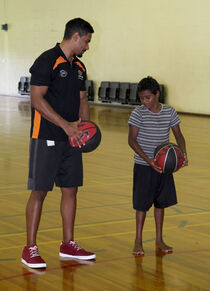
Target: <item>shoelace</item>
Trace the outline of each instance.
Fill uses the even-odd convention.
[[[79,247],[75,241],[71,241],[70,243],[73,247],[79,251],[79,250],[83,248]]]
[[[38,252],[38,247],[36,246],[31,247],[29,249],[30,253],[30,257],[32,258],[35,257],[40,256]]]

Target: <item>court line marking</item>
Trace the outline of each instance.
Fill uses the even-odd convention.
[[[187,225],[188,221],[187,220],[183,220],[178,226],[179,228],[183,228]]]
[[[86,227],[91,226],[91,227],[104,225],[117,224],[121,223],[132,222],[136,220],[133,218],[130,219],[128,219],[124,220],[124,219],[116,221],[112,220],[107,222],[108,221],[102,222],[89,224],[75,225],[75,229],[83,228]],[[197,215],[208,214],[210,211],[205,211],[207,212],[199,212],[187,214],[180,214],[168,215],[164,217],[181,217],[186,216]],[[13,236],[24,235],[26,234],[26,231],[21,231],[19,232],[0,234],[0,238]],[[60,225],[59,227],[54,227],[45,229],[41,229],[40,228],[39,233],[49,232],[57,230],[61,230],[62,228]],[[187,226],[187,227],[192,226],[196,226],[209,225],[210,223],[209,221],[208,223],[204,223],[193,225],[192,224]],[[153,219],[153,216],[148,216],[148,219]],[[177,226],[176,227],[177,229]]]
[[[199,232],[199,236],[210,237],[210,234],[209,233]],[[189,232],[194,233],[195,231],[196,230],[187,229],[186,225],[185,227],[184,225],[184,230],[188,231]],[[200,225],[199,224],[199,226],[200,226]]]
[[[78,237],[77,241],[78,240],[97,239],[99,238],[112,237],[118,236],[125,235],[135,234],[135,231],[130,231],[128,232],[110,233],[99,235],[88,236],[82,237]],[[20,245],[14,245],[16,246],[6,247],[0,247],[0,251],[3,250],[14,249],[18,248],[22,248],[24,246]],[[62,241],[60,240],[55,240],[57,241],[52,241],[40,242],[37,244],[42,245],[47,245],[56,243],[60,243]],[[210,225],[210,221],[209,223],[201,224],[196,224],[190,225],[185,226],[185,229],[191,227],[201,226],[206,225]],[[177,229],[180,227],[176,225],[177,226],[166,227],[163,229],[168,230]],[[151,229],[145,229],[144,233],[145,232],[155,231],[155,227]],[[210,233],[209,235],[206,236],[210,236]]]
[[[96,264],[100,264],[110,262],[126,260],[138,258],[132,255],[124,257],[109,258],[109,259],[96,260],[94,264],[95,265],[87,265],[78,263],[76,264],[71,264],[63,266],[51,268],[47,268],[44,274],[39,274],[42,275],[43,275],[47,273],[48,272],[65,269],[76,267],[83,267],[87,266],[92,267],[96,265]],[[5,277],[0,278],[0,281],[10,280],[13,279],[28,276],[33,276],[38,274],[34,273],[33,273],[29,271],[28,272]],[[173,254],[168,254],[171,255],[188,254],[204,252],[209,252],[210,250],[210,249],[201,249],[197,250],[193,250],[179,251],[174,251]],[[154,253],[149,253],[151,254],[147,254],[143,259],[145,259],[145,257],[147,257],[158,256]]]
[[[108,204],[92,206],[78,207],[77,210],[80,210],[93,209],[107,207],[116,207],[125,205],[129,205],[132,203],[126,202],[122,202],[124,203]],[[25,218],[25,213],[18,213],[20,214],[6,215],[0,216],[0,220],[2,218],[6,218],[17,217],[24,216]],[[42,211],[42,214],[59,213],[60,213],[60,212],[59,208],[58,210],[47,210]]]
[[[81,206],[77,208],[79,210],[94,209],[106,207],[116,207],[124,205],[131,205],[131,203],[129,202],[123,202],[121,203],[116,203],[92,206],[87,206],[83,207]],[[189,209],[193,209],[198,210],[202,212],[210,212],[210,210],[208,209],[199,208],[191,206],[183,205],[179,205],[175,206],[172,206],[171,209],[172,210],[179,214],[184,214],[182,210],[178,209],[180,207],[185,207]],[[18,213],[20,214],[6,215],[1,215],[0,218],[9,218],[16,217],[25,216],[25,213]],[[59,208],[58,210],[54,209],[55,210],[43,210],[42,214],[60,213],[60,212]],[[166,215],[166,217],[171,216],[170,214],[168,215]],[[151,217],[151,215],[146,216],[149,217]],[[196,212],[191,212],[194,213],[198,213]]]
[[[7,258],[3,259],[0,259],[0,262],[5,261],[16,261],[16,258]]]

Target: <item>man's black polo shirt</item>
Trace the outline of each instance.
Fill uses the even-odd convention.
[[[80,91],[85,91],[86,69],[83,63],[78,58],[74,58],[71,65],[58,44],[55,47],[42,53],[35,61],[30,69],[31,77],[31,85],[42,86],[48,86],[48,91],[44,97],[54,110],[65,119],[68,121],[75,121],[79,119],[80,95]],[[43,118],[38,111],[33,108],[32,107],[31,129],[31,138],[38,138],[48,140],[67,140],[67,135],[61,128]]]

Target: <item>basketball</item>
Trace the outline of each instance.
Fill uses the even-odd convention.
[[[184,160],[184,156],[182,151],[180,147],[178,145],[171,143],[167,143],[157,146],[157,147],[154,152],[155,165],[159,167],[163,172],[165,174],[169,174],[178,171],[182,166]]]
[[[79,130],[83,131],[84,133],[85,134],[81,134],[80,139],[84,139],[83,140],[85,143],[85,145],[82,145],[82,142],[73,146],[69,136],[69,141],[71,146],[85,153],[90,152],[94,150],[99,146],[101,139],[101,132],[99,128],[94,122],[87,120],[82,120],[78,125]],[[81,147],[79,147],[79,145],[80,143]]]

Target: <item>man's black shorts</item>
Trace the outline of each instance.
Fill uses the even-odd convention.
[[[173,205],[177,203],[176,192],[173,176],[172,174],[161,174],[154,170],[152,167],[138,164],[134,164],[133,183],[133,208],[140,211],[148,211],[150,207],[151,207],[153,203],[156,208],[165,208]]]
[[[51,141],[47,140],[35,139],[31,138],[30,145],[29,172],[28,185],[28,189],[35,190],[50,191],[53,189],[54,183],[59,187],[73,187],[82,186],[83,182],[83,173],[82,156],[81,152],[71,147],[70,146],[68,141]]]

